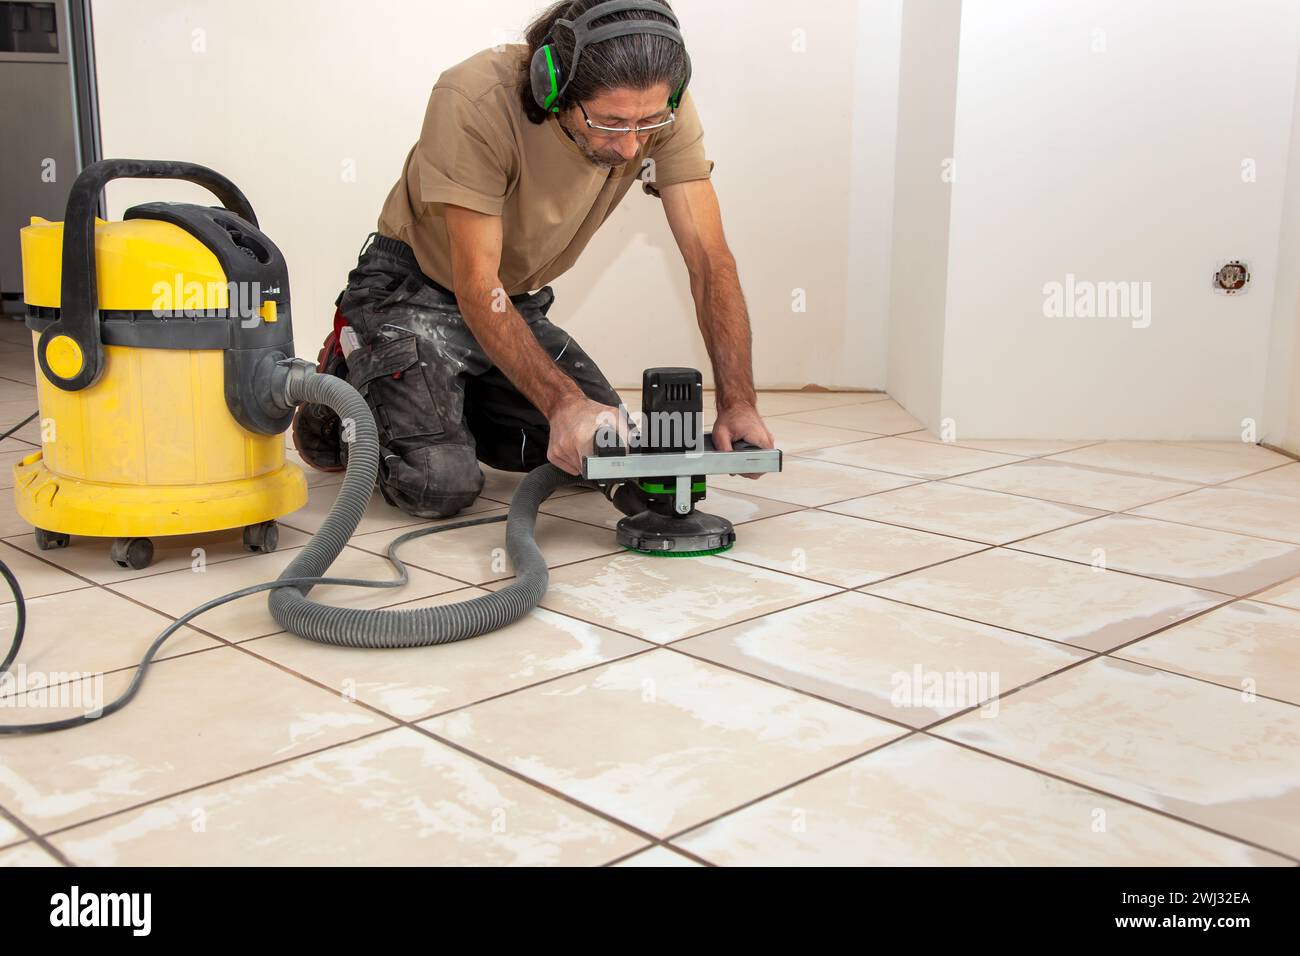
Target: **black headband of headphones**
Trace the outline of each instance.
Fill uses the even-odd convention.
[[[670,9],[654,0],[608,0],[589,9],[574,20],[558,19],[554,27],[566,27],[574,34],[575,45],[571,60],[564,72],[563,82],[557,93],[557,100],[561,98],[576,73],[582,51],[588,45],[621,36],[637,34],[654,34],[674,40],[685,49],[684,40],[678,28],[679,22]],[[592,29],[589,23],[598,18],[625,11],[654,12],[667,18],[672,24],[654,20],[624,20],[611,23]]]

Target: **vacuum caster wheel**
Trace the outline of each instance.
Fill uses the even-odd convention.
[[[253,552],[274,552],[278,545],[278,527],[274,519],[257,524],[246,526],[243,531],[243,545],[246,550]]]
[[[114,562],[120,567],[140,570],[149,566],[154,556],[154,547],[152,541],[147,538],[116,538],[111,547],[111,556]]]
[[[67,533],[53,532],[38,528],[34,530],[35,543],[41,551],[67,547],[70,541],[70,537]]]

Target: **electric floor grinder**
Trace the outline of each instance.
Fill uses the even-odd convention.
[[[117,538],[113,559],[137,569],[149,563],[153,547],[145,536],[245,527],[245,545],[254,550],[275,550],[274,520],[304,503],[306,488],[301,471],[283,459],[283,432],[302,403],[321,404],[351,424],[345,476],[326,519],[277,578],[218,596],[176,618],[151,643],[125,692],[92,713],[34,724],[0,725],[0,735],[69,730],[117,712],[134,698],[158,649],[188,622],[219,604],[268,591],[268,610],[283,630],[319,642],[350,647],[395,648],[450,643],[494,631],[524,616],[542,600],[550,575],[533,536],[539,507],[557,488],[580,482],[635,481],[648,498],[648,509],[619,522],[618,541],[646,555],[717,554],[735,541],[727,520],[695,511],[709,474],[779,471],[781,452],[747,445],[719,452],[702,428],[702,383],[694,369],[648,369],[643,377],[645,424],[621,444],[607,433],[596,436],[595,454],[585,457],[581,478],[545,464],[524,476],[505,516],[478,516],[415,529],[394,539],[386,555],[398,575],[388,581],[326,577],[372,500],[380,454],[377,430],[366,399],[345,381],[294,357],[284,258],[257,226],[251,206],[235,185],[215,171],[188,163],[106,159],[87,166],[72,187],[65,223],[36,222],[22,231],[28,326],[32,331],[44,444],[13,467],[18,512],[35,526],[39,548],[67,547],[73,534]],[[411,538],[505,520],[506,550],[516,577],[497,591],[438,607],[364,609],[323,604],[309,597],[318,585],[400,589],[409,578],[397,550]],[[93,215],[105,183],[122,177],[182,179],[203,186],[222,200],[221,208],[157,202],[131,208],[122,222],[104,222]],[[17,656],[24,633],[25,607],[19,583],[1,561],[0,573],[14,593],[16,633],[0,665],[2,679]],[[185,302],[157,302],[159,287],[172,288]]]
[[[734,526],[724,518],[695,510],[696,503],[705,498],[708,474],[749,474],[781,471],[781,451],[739,442],[729,451],[718,451],[703,426],[703,386],[701,372],[692,368],[662,367],[646,369],[643,374],[641,423],[624,444],[617,428],[606,427],[596,434],[593,455],[584,457],[583,476],[598,482],[626,480],[635,482],[648,500],[648,509],[620,520],[616,528],[618,542],[627,549],[656,556],[687,557],[715,554],[729,549],[735,542]]]

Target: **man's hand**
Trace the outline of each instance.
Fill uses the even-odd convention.
[[[712,431],[713,442],[716,449],[722,451],[731,451],[735,441],[745,441],[762,448],[774,448],[774,438],[763,422],[755,406],[747,402],[735,402],[719,410]],[[761,473],[743,475],[754,480],[761,477]]]
[[[582,470],[582,457],[593,453],[593,439],[598,429],[603,425],[619,427],[619,408],[601,404],[584,397],[564,403],[549,419],[550,431],[548,458],[550,463],[570,474],[579,475]],[[619,432],[625,439],[625,428]]]

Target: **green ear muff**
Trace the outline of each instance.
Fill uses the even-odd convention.
[[[557,62],[558,56],[553,53],[551,44],[547,41],[534,53],[530,62],[530,84],[533,97],[538,106],[549,112],[559,112],[557,103],[561,91],[562,71]]]
[[[544,109],[548,109],[553,112],[558,112],[558,106],[554,105],[559,96],[559,88],[557,80],[557,73],[550,45],[548,44],[541,47],[546,59],[549,84],[549,89],[542,105]]]
[[[681,83],[675,93],[671,94],[668,103],[669,108],[674,112],[678,111],[683,96],[691,77],[691,61],[689,55],[683,47],[683,53],[685,60],[685,74]]]

